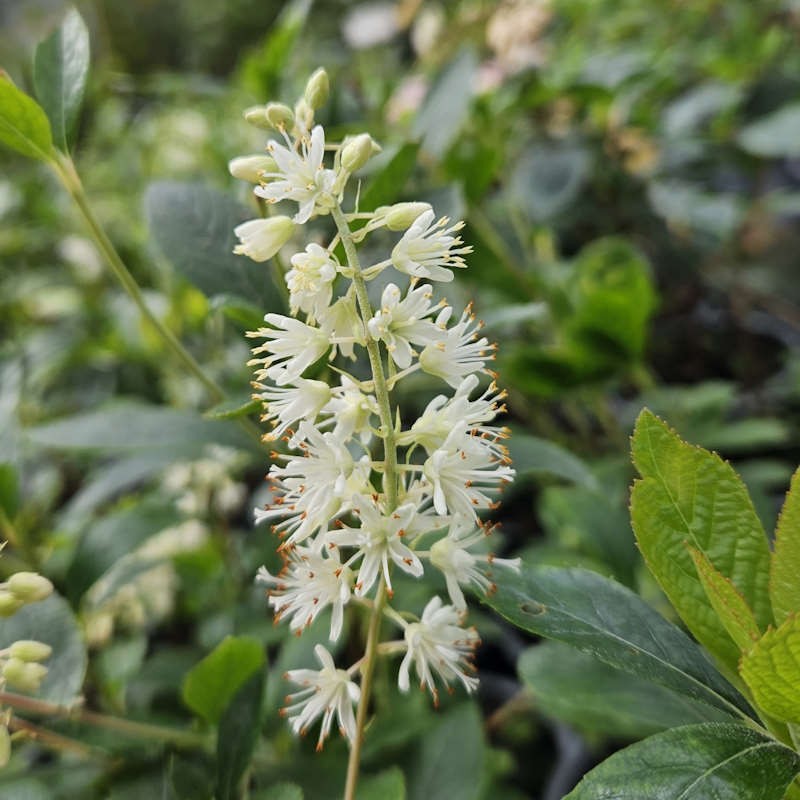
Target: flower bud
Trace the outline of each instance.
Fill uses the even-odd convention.
[[[304,99],[310,108],[315,110],[323,106],[328,101],[330,87],[328,75],[324,68],[318,68],[311,76],[307,83],[304,94]]]
[[[19,572],[12,575],[7,582],[7,587],[14,595],[25,603],[29,603],[42,600],[48,597],[53,591],[53,585],[48,579],[43,576],[33,572]]]
[[[266,117],[271,127],[277,130],[293,127],[294,122],[294,113],[287,105],[270,101],[265,108]]]
[[[4,768],[8,763],[10,759],[11,749],[11,740],[8,728],[4,725],[0,725],[0,769]]]
[[[417,218],[423,213],[431,209],[431,205],[424,202],[401,202],[378,210],[384,212],[385,216],[385,224],[388,229],[392,231],[398,231],[405,230],[410,227]]]
[[[29,692],[34,692],[38,690],[49,669],[43,665],[36,663],[29,663],[17,658],[11,658],[4,664],[2,672],[3,676],[8,683],[18,689]]]
[[[341,153],[341,165],[349,173],[355,172],[363,166],[375,152],[379,152],[381,150],[368,133],[362,133],[352,138],[344,144]]]
[[[273,127],[267,118],[266,110],[266,106],[260,105],[247,108],[243,113],[244,119],[250,124],[262,129],[269,130]]]
[[[0,589],[0,617],[10,617],[24,605],[24,601],[11,592],[5,589]]]
[[[256,184],[260,183],[264,173],[273,173],[277,171],[277,166],[273,158],[267,155],[255,154],[257,155],[243,156],[235,158],[230,161],[228,166],[230,174],[234,177],[243,180]]]
[[[9,652],[11,657],[27,662],[39,662],[48,659],[52,653],[52,646],[35,640],[19,640],[10,645]]]
[[[234,232],[241,241],[232,251],[236,254],[246,255],[255,261],[262,262],[274,256],[293,234],[295,223],[287,216],[277,216],[264,219],[256,219],[247,221],[236,227]]]

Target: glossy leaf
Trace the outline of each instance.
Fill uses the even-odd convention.
[[[722,575],[702,552],[693,548],[689,548],[702,585],[711,604],[718,617],[738,647],[746,653],[760,637],[761,633],[751,610],[741,594],[729,579]]]
[[[784,722],[800,723],[800,614],[789,617],[779,628],[768,630],[764,635],[742,659],[740,667],[740,674],[751,690],[758,706],[771,716]]]
[[[776,622],[780,625],[790,614],[800,612],[800,469],[794,475],[778,521],[771,563],[769,586],[771,603]]]
[[[256,672],[262,672],[265,660],[263,647],[257,640],[247,637],[232,637],[228,636],[214,650],[194,667],[186,676],[183,683],[182,694],[185,703],[193,710],[209,722],[213,724],[218,722],[229,703],[242,685]]]
[[[53,145],[50,125],[44,110],[29,96],[17,88],[4,71],[0,70],[0,143],[5,145],[28,157],[44,161],[51,161],[53,157]]]
[[[736,716],[752,713],[743,697],[720,676],[701,649],[679,629],[663,618],[634,593],[620,584],[587,570],[524,565],[519,573],[507,573],[495,592],[485,601],[506,619],[526,631],[571,645],[614,667]]]
[[[723,723],[710,723],[678,728],[656,735],[616,753],[586,775],[581,782],[564,800],[698,800],[781,800],[788,786],[800,768],[800,756],[775,740],[742,725]]]
[[[631,519],[640,549],[648,566],[695,637],[732,670],[737,669],[739,650],[717,615],[698,577],[687,544],[702,552],[723,576],[730,579],[754,614],[757,625],[764,630],[772,618],[768,594],[769,550],[763,529],[744,485],[731,466],[714,454],[684,442],[664,423],[645,409],[637,421],[632,444],[633,460],[643,478],[634,483],[631,500]]]
[[[54,140],[58,147],[66,151],[71,142],[83,100],[89,68],[90,51],[89,32],[80,14],[75,8],[70,8],[58,29],[37,47],[34,65],[34,82],[37,96],[49,119]]]
[[[76,700],[80,695],[87,667],[87,653],[82,634],[74,614],[66,601],[59,595],[54,593],[44,600],[25,605],[10,618],[0,620],[0,649],[7,647],[17,640],[32,639],[51,645],[53,653],[45,662],[48,672],[35,696],[41,699],[61,705],[68,705]]]
[[[545,641],[529,648],[521,654],[518,664],[518,672],[526,686],[532,691],[536,706],[548,715],[578,728],[624,738],[640,738],[659,731],[686,724],[730,719],[724,713],[646,680],[624,672],[570,646],[554,641]]]

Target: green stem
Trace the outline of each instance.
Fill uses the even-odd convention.
[[[370,336],[367,325],[373,314],[355,244],[347,221],[341,207],[337,205],[331,211],[352,273],[357,302],[364,329],[368,354],[371,367],[383,438],[384,460],[383,481],[388,513],[398,506],[398,481],[397,448],[390,396],[378,342]],[[385,580],[381,576],[370,618],[364,655],[361,670],[361,693],[356,715],[356,732],[349,754],[344,799],[354,800],[359,775],[360,759],[380,635],[380,625],[387,595]]]
[[[55,717],[64,717],[83,723],[129,735],[150,740],[154,739],[192,747],[206,747],[209,740],[203,735],[159,725],[134,721],[89,711],[79,708],[72,708],[9,692],[0,692],[0,705],[7,705],[13,708],[34,714]]]

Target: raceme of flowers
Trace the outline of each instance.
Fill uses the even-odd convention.
[[[261,567],[257,579],[269,587],[269,606],[299,634],[323,612],[330,609],[330,642],[339,641],[346,607],[358,603],[391,620],[399,635],[368,647],[365,656],[344,670],[336,667],[333,653],[320,644],[314,649],[321,669],[295,669],[287,677],[300,687],[283,710],[295,732],[303,733],[321,718],[320,748],[336,719],[338,728],[352,743],[358,735],[354,706],[366,701],[359,685],[376,655],[401,655],[397,686],[407,692],[414,676],[437,700],[440,687],[461,684],[469,693],[479,684],[470,660],[479,637],[466,623],[465,587],[491,591],[494,565],[516,568],[518,560],[493,559],[483,545],[492,528],[479,514],[495,507],[498,493],[514,474],[503,443],[508,430],[492,424],[506,397],[489,368],[495,351],[469,307],[459,314],[443,300],[436,300],[435,283],[451,281],[471,250],[458,235],[462,225],[437,216],[428,203],[397,203],[369,213],[345,212],[342,205],[346,181],[379,149],[367,133],[331,145],[313,116],[328,94],[327,75],[318,69],[294,109],[274,103],[246,111],[245,119],[274,132],[265,153],[232,160],[231,173],[255,184],[254,193],[269,204],[290,200],[297,213],[250,220],[237,227],[237,252],[263,262],[289,243],[299,225],[330,215],[337,230],[327,244],[312,242],[291,256],[285,276],[291,316],[268,312],[264,326],[252,332],[256,391],[273,430],[264,439],[286,441],[289,453],[274,453],[269,475],[274,500],[256,511],[256,522],[267,522],[280,537],[285,566],[278,576]],[[397,570],[417,578],[430,570],[443,575],[449,598],[431,597],[420,618],[394,606],[392,574]],[[396,385],[418,371],[441,380],[443,389],[416,420],[404,420],[392,397]],[[397,237],[388,259],[360,265],[358,245],[381,229]],[[372,377],[365,381],[348,371],[348,361],[368,360]],[[368,285],[380,276],[385,287],[375,308],[370,303]]]

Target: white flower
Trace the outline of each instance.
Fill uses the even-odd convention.
[[[475,528],[474,521],[457,515],[452,522],[447,535],[433,544],[430,551],[430,562],[444,574],[450,599],[455,607],[462,611],[466,609],[466,602],[460,586],[473,584],[485,593],[490,593],[494,585],[487,575],[485,569],[480,569],[475,565],[479,562],[491,565],[497,564],[519,570],[520,559],[497,559],[491,554],[476,555],[469,552],[469,548],[485,541],[490,531]]]
[[[453,279],[451,268],[464,268],[465,264],[462,256],[473,251],[471,247],[460,247],[463,243],[461,238],[453,235],[463,227],[463,221],[448,227],[449,219],[444,217],[435,222],[433,209],[421,213],[406,231],[391,253],[391,260],[396,269],[413,277],[447,282]]]
[[[484,370],[485,361],[494,359],[495,344],[490,344],[485,337],[478,338],[478,332],[482,325],[471,312],[471,303],[464,311],[459,321],[446,331],[446,335],[443,339],[425,347],[419,358],[419,364],[425,372],[441,378],[454,388],[458,387],[465,376],[473,372]],[[442,313],[451,311],[449,307]]]
[[[266,412],[262,417],[262,421],[273,420],[275,426],[271,433],[264,435],[264,440],[274,440],[279,438],[295,423],[304,419],[313,422],[322,409],[330,401],[332,394],[331,389],[325,382],[298,378],[293,386],[281,387],[274,387],[256,384],[262,391],[254,396],[266,403]]]
[[[438,692],[434,679],[435,673],[447,687],[452,680],[458,679],[469,693],[478,687],[478,680],[470,674],[475,670],[468,660],[479,643],[479,638],[474,628],[459,628],[459,613],[455,607],[443,604],[441,598],[436,596],[427,603],[419,623],[408,623],[404,633],[407,650],[400,667],[398,678],[398,685],[401,691],[408,691],[410,683],[409,670],[413,661],[421,688],[428,688],[438,703]]]
[[[415,354],[410,344],[430,345],[443,339],[446,331],[427,319],[442,307],[443,303],[431,304],[433,293],[430,286],[424,285],[409,290],[405,298],[401,299],[401,291],[395,284],[391,283],[386,286],[382,294],[380,307],[368,324],[369,333],[375,340],[383,340],[394,362],[402,369],[408,368]]]
[[[314,649],[317,659],[322,666],[321,670],[298,669],[288,671],[286,677],[292,682],[305,688],[287,697],[288,704],[280,713],[287,717],[295,733],[304,734],[321,715],[322,721],[320,734],[317,745],[317,750],[321,750],[325,739],[329,736],[334,714],[338,717],[339,728],[341,733],[353,742],[356,735],[356,725],[353,707],[360,700],[360,688],[350,679],[347,671],[336,668],[330,653],[319,643]]]
[[[290,259],[293,267],[286,275],[286,282],[289,290],[292,315],[299,310],[307,314],[309,322],[322,318],[330,303],[332,295],[332,285],[337,273],[337,264],[328,250],[315,243],[306,246],[305,252],[296,254]]]
[[[454,427],[440,449],[433,452],[423,465],[423,473],[433,487],[432,499],[437,514],[444,516],[450,513],[458,513],[475,520],[477,510],[496,507],[485,491],[496,491],[504,484],[512,479],[515,474],[506,457],[499,457],[493,445],[469,434],[464,421]]]
[[[268,173],[263,177],[269,182],[254,189],[255,193],[271,202],[288,199],[295,201],[299,204],[298,212],[293,219],[296,224],[304,224],[315,213],[327,214],[337,201],[334,195],[336,173],[332,170],[324,168],[323,161],[325,145],[323,128],[318,125],[311,132],[310,138],[303,136],[301,143],[301,153],[296,152],[287,137],[287,147],[271,140],[266,148],[276,163],[279,170],[275,173]]]
[[[297,632],[312,624],[321,611],[330,605],[332,609],[330,641],[336,641],[341,633],[344,607],[350,599],[353,574],[347,566],[341,564],[336,548],[328,548],[326,557],[312,549],[298,546],[291,549],[288,562],[277,577],[272,576],[263,566],[258,570],[257,580],[275,588],[269,590],[269,603],[274,609],[276,623],[284,616],[290,617],[290,630]]]
[[[423,574],[423,566],[416,554],[404,544],[404,537],[413,538],[423,532],[425,518],[418,514],[416,504],[405,504],[387,516],[369,497],[359,496],[353,498],[353,511],[359,516],[361,524],[359,528],[344,527],[340,530],[327,533],[327,540],[338,546],[353,546],[358,548],[358,552],[354,558],[363,557],[356,582],[355,595],[364,596],[373,585],[379,573],[383,574],[390,596],[392,592],[389,565],[390,560],[408,574],[418,577]]]
[[[278,496],[273,505],[263,509],[256,509],[256,522],[283,517],[284,521],[274,526],[277,533],[291,533],[284,546],[301,542],[338,515],[351,507],[349,502],[354,493],[368,490],[368,463],[354,461],[345,444],[330,432],[322,433],[307,421],[301,421],[296,434],[305,456],[274,456],[287,461],[285,466],[272,465],[268,476],[276,485]]]
[[[356,383],[346,376],[342,374],[339,386],[332,389],[332,398],[322,410],[322,414],[331,414],[330,421],[335,423],[334,434],[342,440],[348,440],[356,434],[360,436],[362,442],[368,443],[372,435],[370,420],[373,415],[378,416],[379,412],[377,401],[373,395],[362,392]]]
[[[365,345],[364,328],[356,309],[352,293],[340,298],[329,307],[321,324],[334,346],[334,350],[338,349],[342,356],[355,360],[355,345]]]
[[[265,365],[255,374],[259,380],[268,377],[279,385],[296,382],[306,368],[319,359],[331,346],[328,336],[323,330],[282,315],[271,313],[263,318],[271,327],[246,332],[249,338],[262,337],[269,341],[251,351],[256,355],[270,353],[263,358],[256,358],[249,361],[248,365]]]
[[[255,261],[262,262],[272,258],[289,239],[292,235],[295,225],[287,216],[276,216],[268,218],[250,220],[242,223],[233,230],[241,243],[235,246],[233,252],[239,255],[246,255]]]

